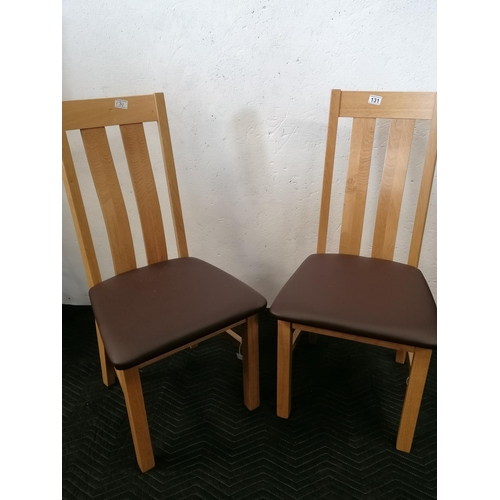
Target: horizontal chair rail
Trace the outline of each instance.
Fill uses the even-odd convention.
[[[65,131],[72,130],[110,126],[146,122],[152,122],[158,120],[154,95],[143,95],[141,96],[126,96],[118,98],[63,101],[62,106],[62,126]]]
[[[138,368],[143,368],[158,361],[190,347],[195,346],[202,342],[218,335],[234,328],[245,323],[246,319],[230,325],[219,330],[213,333],[207,335],[199,339],[184,345],[180,347],[168,352],[153,359],[138,365]],[[240,339],[242,338],[238,336]]]
[[[292,329],[298,329],[304,331],[347,340],[393,349],[413,353],[417,348],[413,346],[392,342],[376,339],[329,330],[295,323],[292,323]]]
[[[388,118],[411,119],[431,119],[433,114],[434,106],[436,95],[434,92],[417,92],[407,93],[403,92],[351,91],[343,91],[341,97],[339,117],[362,118]],[[378,105],[369,103],[370,96],[374,95],[382,98]]]

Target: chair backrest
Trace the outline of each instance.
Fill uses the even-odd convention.
[[[137,264],[129,219],[109,143],[106,127],[115,126],[119,127],[139,215],[147,262],[151,264],[168,259],[164,226],[143,123],[148,122],[157,122],[178,253],[178,257],[188,257],[188,252],[164,97],[161,92],[150,95],[71,101],[63,101],[62,106],[62,121],[63,179],[83,260],[89,288],[102,280],[92,237],[67,133],[72,130],[80,130],[86,156],[102,212],[108,238],[115,275],[137,268]]]
[[[436,92],[373,92],[332,90],[330,108],[317,249],[317,253],[326,253],[326,247],[337,134],[339,118],[348,117],[353,119],[340,237],[339,253],[359,255],[365,217],[365,210],[376,123],[376,119],[390,119],[389,135],[378,197],[371,257],[393,260],[407,170],[415,127],[415,120],[431,120],[430,126],[408,257],[408,264],[417,267],[419,260],[437,156]]]

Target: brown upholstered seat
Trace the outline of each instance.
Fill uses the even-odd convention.
[[[426,280],[418,268],[386,260],[349,255],[333,254],[314,254],[307,258],[282,288],[270,309],[271,314],[278,318],[297,323],[393,342],[427,348],[436,348],[436,305]]]
[[[291,410],[292,354],[301,332],[309,332],[310,343],[314,343],[317,334],[385,347],[396,351],[396,362],[403,363],[407,358],[411,367],[396,444],[398,450],[410,452],[432,351],[437,346],[436,323],[436,305],[425,278],[418,267],[437,154],[437,129],[436,96],[435,92],[387,92],[343,91],[335,89],[331,95],[318,234],[317,254],[309,256],[296,271],[280,291],[269,310],[278,320],[277,415],[288,419]],[[349,159],[347,163],[338,253],[326,253],[338,126],[340,118],[349,118],[352,123]],[[376,126],[378,119],[391,120],[387,141],[378,141],[376,149],[385,149],[385,160],[381,177],[370,173]],[[404,213],[415,213],[412,223],[399,223],[407,172],[411,165],[413,178],[421,180],[415,207],[407,206]],[[399,226],[412,227],[412,232],[405,243],[408,253],[407,264],[393,262]],[[360,256],[367,207],[375,217],[370,257]],[[418,133],[422,141],[427,133],[427,148],[410,162],[410,157],[417,120],[429,122],[428,132]],[[368,186],[379,182],[372,192],[378,194],[378,203],[370,196]],[[337,194],[335,200],[338,211],[342,201]],[[419,158],[424,166],[416,170]]]
[[[197,258],[189,257],[169,260],[133,270],[113,277],[94,286],[90,291],[92,307],[110,360],[116,368],[123,370],[132,367],[197,340],[207,335],[262,311],[266,306],[266,299],[247,285],[223,271]]]

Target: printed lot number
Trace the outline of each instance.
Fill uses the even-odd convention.
[[[115,102],[115,107],[117,108],[124,109],[128,109],[128,101],[126,100],[116,99]]]
[[[382,100],[382,96],[370,95],[368,101],[369,104],[380,105]]]

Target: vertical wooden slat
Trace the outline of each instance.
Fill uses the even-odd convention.
[[[350,153],[347,177],[343,211],[339,252],[343,254],[359,255],[361,242],[368,184],[376,119],[372,118],[354,118],[352,132]]]
[[[75,169],[67,136],[65,131],[63,131],[62,138],[63,172],[63,180],[66,192],[81,253],[87,280],[89,288],[101,282],[101,277],[86,213]]]
[[[177,248],[179,257],[188,257],[188,251],[181,205],[176,174],[170,134],[164,97],[163,93],[155,93],[155,98],[160,139],[165,168],[171,209],[176,237]]]
[[[108,235],[115,272],[119,274],[136,268],[135,253],[130,228],[129,221],[114,165],[105,129],[102,127],[90,129],[80,130],[88,161],[101,207]]]
[[[341,90],[332,90],[331,95],[329,118],[327,135],[325,161],[323,179],[319,226],[317,249],[317,253],[325,253],[327,237],[332,185],[337,132],[338,124],[338,120],[341,98]]]
[[[399,119],[392,119],[391,124],[384,168],[382,178],[373,240],[372,257],[389,260],[393,258],[401,206],[414,129],[415,120]]]
[[[143,123],[121,125],[120,130],[122,138],[140,218],[146,254],[148,264],[153,264],[168,259],[163,222],[153,173],[150,160]]]
[[[409,254],[408,264],[417,268],[419,261],[422,243],[431,192],[435,169],[437,154],[437,106],[435,103],[430,129],[421,183],[414,222]]]

